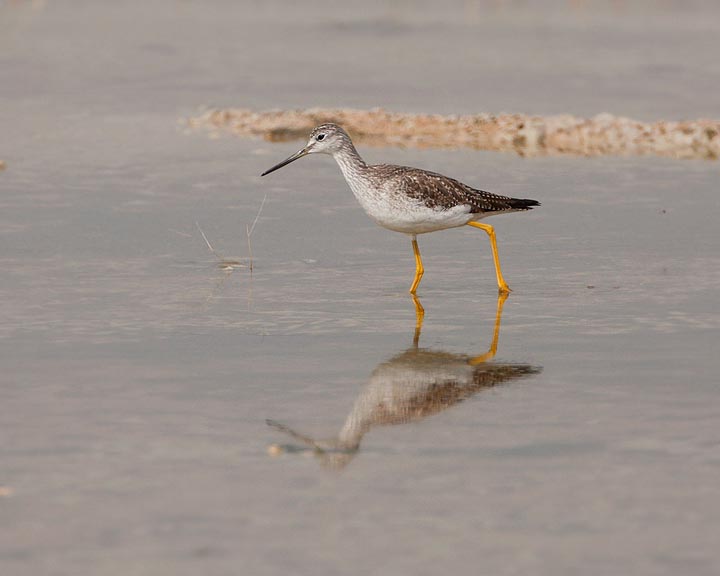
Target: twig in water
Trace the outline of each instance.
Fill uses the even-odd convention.
[[[241,263],[235,260],[231,260],[227,259],[218,252],[213,247],[204,233],[198,222],[196,221],[196,225],[204,240],[208,248],[218,261],[218,266],[223,270],[227,271],[231,271],[238,267],[244,267]]]
[[[202,229],[198,221],[196,221],[195,224],[210,251],[220,263],[221,268],[225,270],[231,270],[237,267],[243,267],[240,263],[236,261],[226,260],[219,252],[215,250]],[[248,245],[249,259],[249,268],[252,273],[253,267],[253,260],[251,240],[251,236],[262,212],[262,211],[268,195],[265,195],[253,222],[252,225],[246,225],[246,233]]]
[[[208,248],[213,255],[220,260],[224,259],[216,252],[211,244],[200,226],[198,221],[195,222],[195,223],[204,240],[205,241]]]
[[[246,223],[246,232],[248,245],[249,263],[249,269],[252,274],[253,268],[253,261],[251,243],[250,239],[251,233],[250,228]]]
[[[251,273],[253,269],[253,260],[251,242],[251,236],[257,223],[262,211],[267,198],[267,194],[264,196],[257,214],[251,226],[246,225],[246,230],[248,246],[249,260],[249,267]]]

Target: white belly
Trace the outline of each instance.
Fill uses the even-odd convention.
[[[467,207],[461,206],[445,211],[437,211],[423,206],[412,210],[395,209],[383,210],[377,210],[365,208],[368,215],[380,225],[391,230],[408,234],[421,234],[466,225],[472,218]]]
[[[419,201],[388,194],[382,191],[369,191],[365,189],[357,189],[351,184],[351,188],[355,196],[367,214],[381,226],[394,231],[409,234],[421,234],[465,225],[475,218],[470,214],[468,206],[459,206],[446,210],[438,210],[427,207]]]

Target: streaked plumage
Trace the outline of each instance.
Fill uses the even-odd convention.
[[[411,235],[416,259],[416,276],[410,291],[414,294],[423,272],[416,235],[470,224],[487,232],[491,239],[499,288],[501,292],[510,291],[502,278],[492,227],[476,222],[489,215],[528,210],[540,204],[536,200],[511,198],[472,188],[454,179],[436,173],[409,167],[385,164],[367,165],[359,155],[347,133],[338,125],[329,123],[320,125],[313,130],[305,148],[262,174],[263,176],[303,156],[313,153],[323,153],[333,155],[354,195],[369,216],[383,227]]]

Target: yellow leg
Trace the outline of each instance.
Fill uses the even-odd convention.
[[[469,222],[468,225],[481,229],[487,233],[490,239],[496,274],[498,283],[499,293],[507,293],[511,291],[509,287],[503,278],[500,265],[497,247],[495,231],[492,226],[476,222]]]
[[[469,364],[474,366],[482,363],[494,357],[497,350],[502,313],[504,304],[508,296],[508,292],[500,292],[498,296],[496,315],[493,338],[492,342],[489,349],[486,353],[475,357],[469,360]]]
[[[413,302],[415,306],[416,316],[416,323],[413,342],[413,346],[416,348],[418,347],[420,335],[422,327],[424,316],[425,311],[419,300],[415,294],[412,295]]]
[[[410,293],[414,295],[422,277],[424,273],[424,269],[421,258],[416,238],[417,237],[413,236],[412,243],[416,264],[416,269],[415,276],[414,280],[410,289]]]

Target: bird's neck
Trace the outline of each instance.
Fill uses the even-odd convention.
[[[346,180],[350,182],[358,178],[362,178],[364,172],[367,168],[367,164],[357,152],[352,143],[347,143],[341,150],[333,155],[341,170]]]

